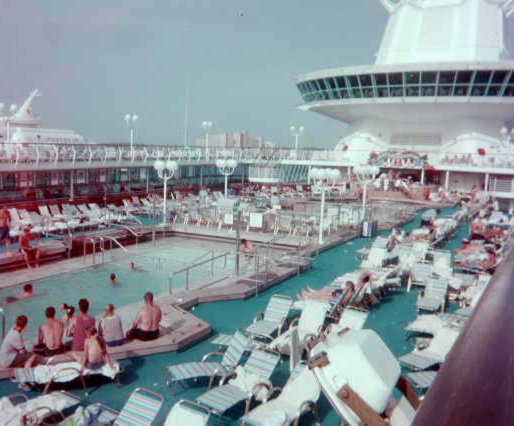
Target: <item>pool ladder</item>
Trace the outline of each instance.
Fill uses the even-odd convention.
[[[3,309],[4,308],[0,308],[0,313],[2,317],[2,341],[4,340],[5,336],[5,332],[6,320],[5,313]]]
[[[110,242],[110,251],[113,247],[113,242],[120,248],[122,249],[124,253],[128,253],[128,250],[115,238],[111,236],[102,235],[94,237],[91,237],[84,240],[84,244],[83,263],[86,263],[87,247],[90,242],[92,246],[92,265],[96,265],[96,245],[99,241],[99,250],[101,254],[101,264],[103,264],[105,260],[105,242],[106,240]]]

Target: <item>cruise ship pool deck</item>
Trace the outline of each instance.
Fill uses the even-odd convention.
[[[276,293],[288,295],[294,298],[296,293],[308,285],[314,288],[321,288],[338,276],[357,268],[360,262],[357,251],[370,245],[371,239],[357,238],[319,254],[313,262],[310,270],[284,281],[253,297],[242,300],[232,300],[200,304],[190,309],[191,313],[210,326],[212,330],[210,336],[220,333],[233,334],[238,328],[248,326],[256,312],[264,310],[271,295]],[[169,352],[152,355],[131,357],[122,361],[124,371],[120,377],[120,387],[105,379],[91,377],[86,380],[89,393],[87,397],[76,381],[66,388],[89,403],[100,402],[119,410],[136,387],[144,387],[164,395],[164,402],[155,423],[162,424],[172,405],[180,399],[193,399],[207,390],[205,385],[182,387],[175,396],[168,391],[162,369],[172,364],[200,360],[203,355],[215,349],[207,339],[177,352]],[[97,280],[102,284],[90,293],[93,315],[102,310],[106,303],[113,303],[117,306],[134,301],[131,297],[125,302],[120,293],[124,293],[128,275],[117,263],[93,270],[94,276],[87,270],[88,279],[76,282],[66,295],[52,286],[63,278],[66,283],[76,280],[67,274],[60,278],[50,277],[35,285],[35,293],[45,292],[48,299],[38,297],[31,299],[36,305],[29,308],[21,303],[16,309],[30,309],[30,319],[38,325],[42,321],[38,316],[52,299],[54,305],[63,302],[73,302],[84,295],[80,292]],[[405,337],[404,325],[415,318],[417,290],[413,289],[409,292],[402,288],[389,292],[378,305],[372,307],[364,327],[375,330],[397,358],[413,349]],[[318,402],[318,412],[323,425],[338,425],[339,419],[322,394]],[[289,375],[288,361],[281,363],[271,378],[274,385],[283,385]],[[460,225],[452,240],[445,242],[444,249],[452,250],[458,247],[462,238],[467,236],[467,225]],[[3,379],[0,383],[0,397],[19,391],[17,384]],[[118,273],[122,288],[112,288],[107,281],[107,275],[111,269]],[[236,424],[236,420],[242,414],[242,410],[237,409],[222,418],[222,424]],[[133,291],[143,294],[148,288],[151,279],[144,277]],[[406,232],[419,226],[420,214],[414,220],[404,226]],[[315,424],[311,415],[302,416],[300,425]],[[1,299],[16,291],[12,288],[0,290]],[[452,213],[454,209],[442,209],[442,215]],[[40,392],[26,392],[29,397],[37,396]],[[200,248],[194,255],[201,256],[205,248]],[[182,256],[190,257],[194,254],[182,252]],[[155,288],[156,293],[163,292],[167,289]],[[145,272],[135,274],[142,277]],[[85,273],[79,270],[78,275]]]

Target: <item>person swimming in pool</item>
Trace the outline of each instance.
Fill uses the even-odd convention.
[[[41,294],[37,294],[33,293],[33,285],[28,283],[23,286],[23,290],[19,293],[12,296],[8,296],[5,300],[4,302],[7,303],[11,303],[24,299],[36,296],[38,296]]]
[[[120,284],[116,279],[116,275],[113,273],[111,273],[109,279],[110,284],[114,287],[118,287]]]

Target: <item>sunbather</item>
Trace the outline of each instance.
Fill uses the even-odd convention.
[[[127,339],[130,340],[136,339],[144,341],[156,340],[159,336],[159,325],[162,315],[161,309],[153,303],[153,293],[147,292],[144,296],[145,306],[139,309],[136,315],[136,317],[133,323],[132,329],[127,332]]]
[[[10,330],[3,340],[0,352],[0,366],[13,368],[22,366],[29,359],[30,354],[26,351],[21,333],[25,328],[28,322],[26,315],[21,315],[16,318],[16,323],[14,328]]]
[[[105,341],[98,335],[95,326],[86,328],[86,339],[84,345],[84,350],[82,355],[73,352],[72,355],[81,365],[81,371],[87,368],[91,370],[97,370],[103,367],[107,363],[110,367],[114,369],[114,367],[110,357],[106,349]]]

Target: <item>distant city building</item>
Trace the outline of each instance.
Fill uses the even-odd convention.
[[[261,137],[251,137],[248,131],[234,131],[232,138],[229,138],[227,133],[213,134],[209,134],[209,139],[208,144],[210,148],[257,148],[275,146],[274,142],[266,141]],[[195,145],[205,147],[206,145],[206,138],[198,138]]]

